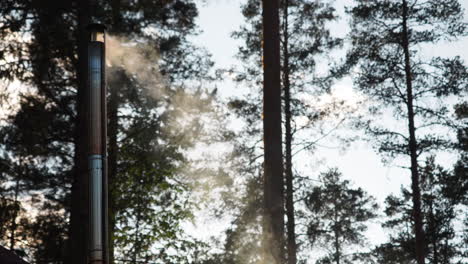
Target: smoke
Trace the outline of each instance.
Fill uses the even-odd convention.
[[[213,213],[213,205],[222,206],[221,200],[226,196],[236,196],[230,191],[233,185],[232,158],[229,154],[232,150],[232,146],[228,141],[230,137],[226,120],[227,115],[223,106],[216,98],[216,89],[194,85],[192,80],[188,86],[170,84],[170,77],[161,73],[160,65],[163,61],[158,51],[152,46],[145,43],[114,36],[109,36],[106,43],[106,63],[109,68],[123,70],[133,84],[142,87],[146,97],[151,98],[159,102],[157,112],[165,115],[162,126],[165,135],[171,138],[162,144],[174,144],[180,146],[185,157],[184,164],[179,164],[176,180],[190,188],[189,193],[181,194],[181,199],[189,200],[194,206],[194,221],[183,223],[183,229],[196,237],[206,240],[210,239],[212,235],[221,236],[224,232],[230,216],[227,211],[222,218],[218,211]],[[111,69],[106,76],[110,84],[119,85],[120,80],[115,71]],[[217,234],[212,233],[215,229]]]
[[[193,222],[188,221],[182,225],[183,230],[207,242],[211,239],[216,239],[218,243],[212,243],[213,248],[210,253],[222,252],[227,249],[233,253],[235,263],[270,263],[269,251],[264,249],[262,243],[262,188],[261,157],[252,163],[252,158],[245,154],[241,148],[242,141],[231,129],[233,119],[223,103],[218,100],[214,88],[210,92],[208,87],[172,85],[169,77],[161,73],[160,64],[162,59],[158,51],[152,46],[124,38],[109,36],[107,42],[107,66],[114,68],[119,68],[143,89],[147,96],[163,103],[162,107],[165,115],[164,124],[165,133],[171,137],[170,142],[185,146],[183,150],[185,161],[179,167],[177,180],[190,187],[189,193],[184,194],[183,198],[191,201],[195,206]],[[110,83],[119,83],[111,71],[107,77]],[[253,155],[257,156],[260,152],[258,148]]]
[[[154,99],[164,105],[169,115],[167,119],[166,129],[182,143],[189,145],[194,145],[199,141],[207,140],[207,138],[214,136],[214,129],[213,124],[217,124],[222,118],[218,113],[219,107],[216,103],[215,99],[215,94],[202,87],[194,87],[171,84],[168,76],[161,73],[160,64],[162,60],[158,52],[154,46],[147,43],[135,41],[120,37],[109,36],[106,45],[107,58],[106,61],[108,67],[121,69],[132,79],[131,81],[136,83],[146,91],[146,95]],[[111,73],[106,77],[111,81],[114,77]]]
[[[136,79],[143,87],[147,88],[148,94],[154,98],[161,98],[164,90],[167,87],[168,83],[166,79],[160,72],[158,64],[160,58],[159,54],[155,48],[151,47],[147,44],[135,42],[125,38],[119,37],[109,36],[106,41],[106,63],[108,67],[119,67],[125,70],[126,73]],[[108,76],[108,78],[112,78],[112,76]]]

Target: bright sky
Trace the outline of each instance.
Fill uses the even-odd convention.
[[[364,188],[382,204],[385,197],[391,193],[398,193],[402,184],[408,187],[409,181],[409,171],[392,166],[384,166],[381,161],[381,157],[376,154],[369,143],[358,142],[353,144],[343,153],[335,149],[318,149],[315,154],[317,159],[325,159],[321,165],[311,164],[304,160],[303,166],[309,168],[313,177],[317,177],[318,173],[329,167],[338,167],[345,177],[353,181],[355,185]],[[197,23],[204,33],[194,39],[196,43],[207,48],[212,54],[217,67],[225,68],[239,63],[234,57],[241,42],[230,37],[231,32],[238,29],[244,20],[240,11],[240,5],[245,1],[213,0],[208,0],[208,3],[198,5],[200,13]],[[423,52],[429,56],[460,56],[468,63],[468,37],[458,42],[439,45],[436,49],[428,47]],[[219,92],[225,98],[239,93],[244,89],[227,80],[217,85]],[[368,236],[372,242],[377,243],[385,241],[385,235],[377,223],[369,229]],[[347,22],[344,18],[331,26],[332,34],[343,36],[347,31]],[[349,78],[338,84],[335,88],[336,94],[352,94],[352,84]],[[344,3],[348,3],[352,1],[336,0],[336,9],[342,12]],[[460,0],[465,9],[465,16],[468,21],[468,0]]]

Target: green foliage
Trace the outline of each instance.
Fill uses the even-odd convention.
[[[426,164],[421,171],[421,177],[422,207],[424,227],[426,236],[425,249],[425,253],[426,257],[430,263],[457,263],[462,254],[460,244],[462,234],[456,231],[456,226],[459,225],[462,201],[466,198],[466,191],[467,177],[459,178],[454,172],[450,172],[435,164],[435,159],[432,157],[426,160]],[[411,263],[411,260],[415,258],[414,253],[414,230],[411,224],[412,216],[411,192],[404,188],[402,188],[400,197],[392,195],[386,198],[386,206],[385,213],[388,218],[383,225],[383,227],[390,229],[390,241],[387,243],[378,247],[377,252],[383,263]]]
[[[242,40],[242,44],[239,48],[237,57],[243,64],[237,69],[232,69],[228,71],[235,81],[251,88],[245,96],[232,98],[228,105],[232,112],[239,118],[243,128],[237,134],[234,153],[235,157],[245,163],[249,164],[248,168],[239,168],[238,173],[244,177],[242,192],[242,198],[236,203],[235,218],[227,234],[226,254],[240,263],[248,263],[255,262],[260,250],[258,243],[259,236],[253,236],[254,232],[259,232],[261,223],[259,218],[253,218],[252,214],[259,216],[261,212],[261,193],[250,187],[256,183],[261,188],[262,161],[263,154],[262,127],[262,103],[261,92],[263,80],[262,49],[262,32],[261,1],[255,0],[248,0],[242,7],[242,13],[246,22],[240,29],[232,33],[233,38]],[[314,150],[316,139],[324,136],[320,133],[327,133],[334,124],[327,127],[314,124],[343,110],[339,107],[333,108],[327,105],[322,108],[305,98],[309,98],[311,94],[318,95],[329,88],[329,83],[318,77],[316,71],[319,58],[326,58],[326,53],[341,45],[341,40],[331,36],[326,24],[336,20],[335,11],[331,4],[321,1],[313,1],[291,0],[286,5],[286,1],[280,1],[281,74],[282,81],[281,85],[283,90],[291,89],[291,97],[287,99],[291,107],[292,123],[292,134],[301,138],[294,144],[294,152],[300,152],[304,150]],[[293,185],[307,188],[302,180],[297,180]],[[285,78],[289,79],[288,88],[285,87]],[[286,44],[289,51],[285,52]],[[283,96],[283,106],[286,100]]]
[[[462,197],[463,204],[468,205],[468,186],[468,179],[467,181],[468,173],[468,126],[466,121],[468,117],[468,102],[465,101],[455,106],[455,112],[458,120],[462,121],[462,125],[457,129],[457,137],[458,141],[456,145],[456,149],[460,152],[459,158],[454,168],[454,177],[455,181],[446,184],[449,186],[457,186],[458,192],[466,195]],[[447,191],[451,191],[450,187]]]
[[[435,253],[441,250],[440,240],[450,240],[451,219],[455,216],[450,204],[441,197],[440,190],[427,188],[443,177],[450,181],[456,179],[439,171],[436,177],[427,171],[421,170],[418,164],[418,159],[436,151],[454,148],[452,129],[457,126],[457,121],[452,118],[446,99],[450,96],[463,96],[468,90],[468,70],[460,58],[425,57],[420,51],[422,44],[431,45],[444,40],[454,40],[467,34],[466,24],[463,20],[463,11],[458,1],[405,1],[355,1],[357,2],[348,12],[352,17],[350,38],[352,47],[347,56],[346,66],[336,72],[358,66],[354,79],[357,88],[377,103],[370,106],[370,114],[392,113],[396,121],[404,120],[408,127],[400,125],[389,125],[373,118],[359,123],[376,142],[377,149],[387,158],[393,158],[397,156],[408,156],[407,164],[411,162],[412,191],[403,189],[401,197],[391,196],[387,199],[387,207],[386,214],[392,217],[384,225],[400,231],[391,235],[390,242],[379,247],[380,261],[391,263],[408,263],[417,258],[419,264],[427,257],[438,264],[437,253],[431,255],[430,246],[432,242]],[[452,245],[447,244],[445,253],[448,259]],[[433,198],[433,192],[440,192]]]
[[[299,98],[305,94],[319,94],[324,90],[320,89],[329,87],[315,74],[318,58],[326,58],[325,53],[340,46],[342,40],[331,36],[326,24],[337,19],[334,8],[329,4],[322,1],[314,1],[288,0],[287,26],[285,22],[284,3],[280,6],[280,14],[281,26],[280,31],[281,45],[284,45],[286,37],[288,44],[288,54],[281,53],[282,64],[286,56],[288,56],[289,77],[292,97],[291,101],[293,116],[304,116],[312,120],[315,112],[310,110],[311,106]],[[233,70],[234,80],[252,87],[251,92],[245,99],[238,99],[232,105],[238,107],[247,107],[254,117],[260,124],[261,109],[254,109],[254,105],[258,106],[257,102],[261,101],[260,92],[262,81],[262,57],[261,44],[262,38],[260,1],[254,0],[249,0],[242,9],[246,24],[232,34],[232,38],[244,40],[243,45],[239,49],[237,56],[242,63],[242,70]],[[248,119],[249,113],[244,112],[244,116]]]
[[[69,236],[70,195],[73,177],[76,173],[76,140],[82,131],[76,131],[77,112],[78,27],[77,15],[82,11],[76,1],[53,1],[46,4],[28,0],[20,1],[7,1],[0,2],[1,61],[9,62],[0,66],[0,78],[10,80],[17,79],[30,90],[20,90],[21,98],[19,108],[1,126],[1,147],[3,185],[19,178],[21,186],[21,200],[25,201],[35,193],[39,194],[33,206],[43,212],[29,223],[17,228],[27,228],[28,255],[38,261],[51,261],[63,263]],[[164,98],[152,99],[144,86],[131,75],[117,89],[120,97],[119,126],[116,136],[119,140],[118,179],[110,194],[118,206],[118,228],[132,231],[117,233],[116,238],[122,249],[139,246],[141,250],[132,254],[147,259],[154,249],[153,245],[158,244],[177,249],[178,253],[191,251],[200,246],[182,233],[180,222],[191,218],[190,207],[187,197],[188,186],[176,182],[181,164],[185,161],[184,151],[192,143],[181,135],[186,131],[170,134],[168,120],[174,111],[170,106],[176,95],[185,92],[172,85],[180,86],[188,80],[194,81],[205,77],[212,63],[204,51],[193,46],[187,39],[188,35],[196,34],[195,19],[198,13],[194,2],[190,0],[172,0],[168,1],[97,1],[92,15],[109,26],[111,33],[139,41],[159,53],[161,59],[152,62],[168,82],[170,89]],[[174,253],[163,254],[166,261],[180,264],[187,260],[189,254],[174,257]],[[19,165],[23,171],[20,176],[13,171],[16,160],[21,158],[27,161]],[[130,220],[125,217],[138,218],[139,228]],[[2,192],[8,198],[12,193]],[[113,5],[118,2],[119,8]]]
[[[29,257],[33,262],[42,263],[63,263],[63,261],[66,257],[67,241],[68,235],[67,233],[69,229],[67,222],[63,221],[66,216],[63,212],[62,205],[55,205],[51,203],[48,203],[42,206],[42,211],[35,217],[33,222],[29,224],[28,233],[21,239],[29,241],[28,249],[31,251]]]
[[[446,128],[454,126],[454,120],[450,119],[450,111],[443,99],[450,95],[461,95],[467,92],[468,84],[468,71],[460,57],[448,58],[437,57],[429,58],[422,56],[418,48],[421,44],[436,43],[441,40],[453,40],[466,35],[466,25],[463,21],[463,11],[458,1],[407,1],[408,10],[407,19],[409,49],[410,55],[410,70],[412,86],[412,97],[408,99],[405,66],[403,20],[403,1],[356,1],[356,5],[347,10],[352,17],[350,39],[353,46],[347,56],[346,66],[338,71],[357,65],[358,69],[353,76],[357,88],[371,98],[380,103],[371,107],[371,113],[381,113],[387,110],[391,111],[396,120],[408,120],[407,104],[409,100],[414,101],[414,116],[416,125],[418,148],[418,153],[440,149],[445,149],[450,146],[450,138],[444,137]],[[369,133],[378,140],[378,150],[391,157],[409,154],[407,145],[409,140],[408,132],[403,128],[388,127],[377,122],[362,122],[361,124]],[[444,134],[435,134],[436,128]]]
[[[327,250],[327,255],[316,262],[321,264],[332,263],[352,263],[352,257],[360,253],[354,252],[350,254],[346,253],[346,247],[359,246],[363,246],[366,240],[363,233],[367,230],[369,221],[377,217],[377,212],[378,206],[373,197],[368,195],[362,188],[352,188],[351,183],[347,180],[343,180],[340,172],[336,169],[332,169],[320,175],[321,185],[313,188],[308,195],[306,205],[311,214],[307,235],[312,245],[321,247]]]
[[[116,263],[125,263],[129,261],[155,261],[177,263],[187,263],[191,257],[190,252],[196,248],[203,248],[203,244],[186,236],[181,227],[182,221],[190,221],[192,217],[191,211],[194,207],[194,203],[189,199],[190,185],[180,174],[186,162],[183,151],[192,146],[194,138],[186,138],[189,133],[193,136],[203,127],[196,128],[199,121],[195,114],[186,115],[193,118],[190,124],[178,130],[174,127],[179,118],[172,112],[171,99],[167,102],[154,99],[145,95],[147,88],[135,86],[138,81],[134,80],[127,85],[120,86],[121,97],[119,113],[124,112],[131,112],[131,117],[121,116],[119,124],[117,171],[112,187],[112,196],[116,204],[115,211],[116,228],[115,233]],[[132,97],[124,97],[126,89],[134,89]],[[204,101],[197,96],[185,94],[195,100]],[[163,113],[157,113],[162,109],[166,109]],[[178,93],[185,93],[181,89]]]

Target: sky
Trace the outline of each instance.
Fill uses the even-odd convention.
[[[297,165],[310,170],[312,177],[316,176],[327,167],[338,167],[344,177],[352,181],[356,187],[361,187],[376,198],[381,205],[386,197],[392,193],[399,193],[401,185],[409,186],[409,171],[397,167],[396,163],[384,165],[379,155],[375,152],[370,143],[359,141],[352,144],[345,152],[334,149],[321,148],[315,152],[317,160],[323,160],[319,164],[298,160]],[[246,1],[210,0],[199,3],[199,15],[197,22],[203,32],[192,40],[197,44],[206,48],[212,55],[215,63],[215,67],[226,68],[240,63],[234,57],[241,42],[230,37],[231,32],[238,29],[243,22],[240,5]],[[468,63],[468,37],[454,43],[439,43],[436,49],[429,47],[423,47],[423,55],[428,56],[460,56]],[[228,79],[218,83],[218,90],[221,97],[226,98],[245,92],[245,87],[239,87]],[[376,243],[384,242],[386,238],[384,231],[379,226],[379,220],[371,225],[367,234],[371,242]],[[333,90],[336,94],[345,97],[353,94],[352,81],[348,77],[336,85]],[[346,17],[329,26],[332,33],[338,36],[345,36],[348,30]],[[345,3],[349,3],[352,1],[338,0],[334,4],[339,13],[343,13]],[[468,18],[468,0],[460,0],[465,10],[465,18]],[[454,156],[446,155],[445,160],[449,161]]]
[[[351,180],[356,187],[361,187],[376,198],[381,205],[386,197],[392,193],[398,193],[402,184],[406,186],[410,183],[409,172],[398,167],[394,164],[385,165],[381,162],[381,158],[374,150],[371,144],[363,141],[353,142],[344,152],[337,149],[319,148],[313,155],[313,162],[306,159],[298,159],[296,165],[310,172],[311,178],[317,178],[318,174],[329,167],[338,167],[345,178]],[[233,65],[240,65],[234,56],[242,41],[231,38],[231,33],[239,28],[244,21],[239,7],[246,0],[197,0],[199,5],[199,15],[196,22],[203,33],[191,39],[198,45],[207,49],[212,55],[216,68],[228,68]],[[460,56],[468,63],[468,37],[457,42],[438,44],[437,49],[429,47],[424,47],[423,53],[428,56]],[[246,87],[240,87],[228,79],[217,83],[219,95],[224,99],[241,94],[246,91]],[[223,230],[226,226],[220,225],[213,225],[206,219],[194,231],[200,238],[207,238],[212,235],[221,235]],[[336,95],[349,99],[354,95],[351,79],[348,78],[336,84],[333,90]],[[372,243],[380,243],[385,241],[386,235],[379,226],[379,220],[370,226],[367,236]],[[331,31],[337,36],[345,36],[348,30],[346,18],[330,25]],[[342,14],[344,4],[352,2],[349,0],[336,0],[336,8]],[[9,87],[12,91],[19,90],[21,84],[15,80]],[[465,9],[465,16],[468,20],[468,0],[460,0]],[[0,125],[6,113],[5,109],[0,109]],[[12,96],[13,100],[8,103],[13,106],[17,105],[17,97]],[[444,158],[449,161],[452,156],[449,155]]]

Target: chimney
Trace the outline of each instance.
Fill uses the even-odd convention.
[[[87,104],[89,137],[88,142],[89,202],[89,235],[88,248],[89,252],[88,259],[88,264],[96,264],[107,263],[107,186],[106,163],[107,158],[106,141],[107,143],[106,130],[107,123],[106,104],[105,69],[105,26],[98,24],[90,24],[87,28],[89,32],[88,53],[88,100]]]

